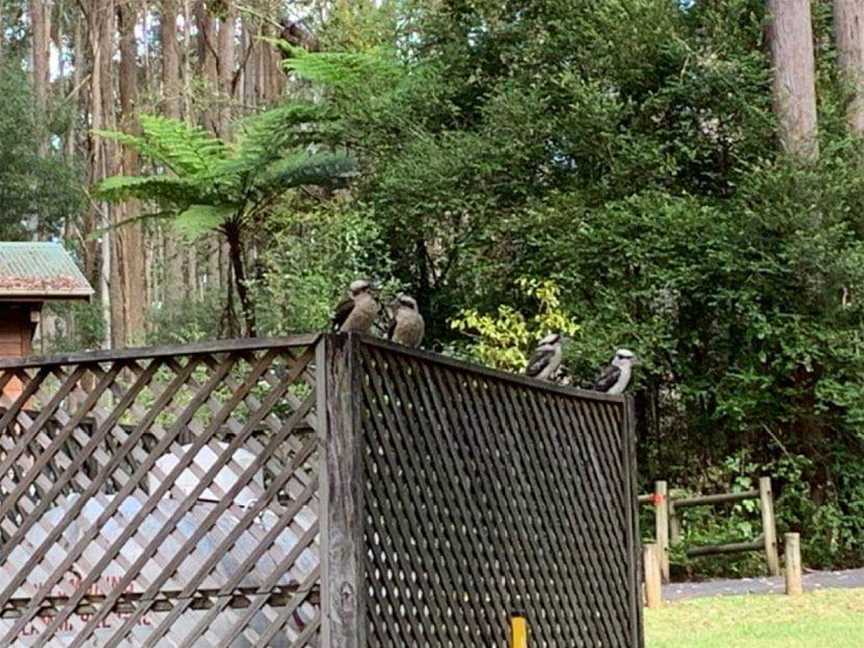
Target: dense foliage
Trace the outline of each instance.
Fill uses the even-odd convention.
[[[228,130],[236,140],[192,127],[193,119],[144,118],[141,136],[112,135],[140,150],[148,161],[146,178],[110,180],[100,188],[110,199],[141,198],[194,235],[214,228],[227,236],[235,267],[225,296],[206,288],[155,312],[148,322],[149,341],[184,341],[224,334],[217,312],[237,293],[249,327],[265,335],[321,328],[348,281],[360,274],[415,295],[427,320],[427,347],[516,368],[533,342],[551,328],[568,328],[566,362],[571,382],[588,382],[618,346],[633,348],[645,362],[636,379],[642,480],[661,478],[685,492],[745,489],[761,473],[775,476],[781,530],[801,530],[809,564],[864,563],[864,147],[846,128],[847,89],[838,80],[828,0],[814,2],[818,70],[820,159],[805,164],[780,155],[772,103],[763,0],[532,0],[409,0],[401,2],[328,2],[313,25],[324,51],[313,54],[281,43],[292,100]],[[67,168],[59,170],[53,154],[38,156],[41,124],[34,123],[24,79],[18,72],[0,75],[0,91],[11,100],[0,116],[0,198],[7,238],[36,210],[52,228],[71,203]],[[739,540],[759,526],[756,512],[737,505],[715,518],[696,512],[683,532],[692,540]],[[349,156],[358,171],[348,190],[309,189],[345,179]]]
[[[862,560],[864,349],[862,345],[862,185],[860,144],[844,132],[844,91],[836,81],[829,39],[819,38],[822,157],[807,167],[779,155],[771,109],[770,70],[763,42],[764,4],[753,0],[687,3],[635,0],[572,3],[548,0],[539,3],[447,2],[397,19],[395,39],[355,53],[296,56],[288,66],[298,74],[329,87],[328,97],[342,117],[340,137],[357,152],[365,171],[356,195],[371,206],[387,241],[396,277],[412,287],[428,317],[435,344],[460,343],[448,323],[467,305],[492,314],[503,304],[529,313],[535,307],[516,285],[519,277],[552,278],[562,290],[561,305],[580,328],[568,350],[568,365],[576,381],[587,380],[618,345],[634,348],[648,361],[639,378],[640,451],[645,479],[665,477],[678,487],[725,491],[744,472],[777,474],[784,526],[804,530],[811,562]],[[827,30],[826,14],[818,13],[817,29]]]
[[[0,112],[0,214],[0,240],[18,240],[28,237],[33,231],[44,237],[61,235],[66,218],[81,209],[83,202],[82,187],[78,184],[75,171],[49,151],[49,146],[40,147],[40,142],[47,142],[52,124],[45,123],[45,115],[38,115],[34,109],[34,101],[28,87],[26,76],[17,68],[0,60],[0,95],[3,99],[3,106]]]

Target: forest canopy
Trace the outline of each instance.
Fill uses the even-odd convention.
[[[102,298],[92,310],[66,318],[78,346],[190,340],[247,333],[274,334],[322,328],[349,281],[361,275],[416,296],[427,323],[427,347],[478,358],[477,332],[460,325],[469,310],[493,316],[504,306],[531,323],[549,306],[526,286],[552,285],[556,310],[573,328],[565,359],[572,381],[582,385],[621,346],[637,350],[644,362],[635,381],[643,479],[664,478],[684,488],[712,490],[763,472],[777,476],[783,527],[806,530],[808,560],[820,564],[860,563],[864,557],[864,150],[852,116],[859,102],[838,57],[831,1],[812,2],[817,127],[806,156],[790,145],[772,93],[770,17],[762,0],[676,2],[672,0],[401,1],[207,2],[54,3],[46,14],[19,0],[1,0],[0,182],[5,238],[60,237],[79,255]],[[351,162],[338,172],[343,182],[288,182],[258,203],[241,237],[232,243],[221,236],[237,209],[189,244],[172,217],[206,200],[167,200],[166,194],[118,186],[114,176],[182,178],[162,156],[130,143],[148,132],[148,114],[203,134],[228,162],[241,150],[250,120],[265,127],[263,157],[269,165],[290,152]],[[205,174],[194,179],[209,184],[210,203],[239,205],[226,183]],[[520,358],[537,339],[519,339],[482,358]],[[278,120],[299,105],[314,109],[314,119],[287,124]]]

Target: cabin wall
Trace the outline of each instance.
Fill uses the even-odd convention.
[[[42,303],[0,303],[0,358],[9,358],[24,357],[32,354],[32,343]],[[13,399],[20,395],[22,389],[21,382],[16,378],[11,378],[2,390],[2,396]]]
[[[36,327],[36,322],[31,314],[39,312],[41,305],[37,304],[8,304],[0,303],[0,357],[22,357],[32,354],[32,342]]]

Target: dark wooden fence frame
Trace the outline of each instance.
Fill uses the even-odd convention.
[[[358,433],[361,427],[359,410],[352,395],[358,393],[361,374],[355,370],[355,349],[359,342],[427,361],[534,389],[541,389],[581,399],[620,403],[623,408],[622,420],[626,434],[624,462],[630,467],[630,482],[625,485],[631,505],[628,509],[629,524],[626,531],[632,558],[630,598],[632,611],[631,644],[626,648],[641,648],[644,644],[641,583],[642,575],[642,555],[638,517],[638,485],[636,461],[635,407],[632,396],[615,396],[539,381],[520,375],[498,371],[421,350],[410,349],[375,338],[351,335],[324,335],[316,350],[316,384],[318,391],[318,412],[326,412],[326,417],[319,417],[319,439],[322,447],[320,481],[321,566],[322,646],[328,648],[367,648],[367,601],[364,568],[364,555],[367,549],[363,538],[364,484],[363,464]]]
[[[638,648],[644,643],[640,593],[641,551],[638,526],[634,403],[630,397],[612,396],[542,382],[523,376],[495,371],[428,352],[410,349],[366,336],[344,335],[305,335],[267,339],[224,340],[199,344],[4,360],[0,360],[0,369],[13,371],[64,365],[92,366],[96,364],[151,359],[288,348],[314,347],[314,366],[308,364],[302,375],[314,374],[315,404],[314,422],[318,438],[320,554],[320,645],[327,648],[367,648],[365,559],[367,550],[364,539],[364,503],[361,413],[357,400],[363,375],[357,368],[356,349],[362,344],[409,356],[422,361],[457,369],[479,377],[491,378],[514,385],[579,399],[614,403],[622,406],[621,423],[624,427],[621,448],[621,460],[631,478],[621,487],[630,504],[626,506],[627,527],[623,533],[630,555],[627,573],[630,585],[624,599],[629,601],[631,623],[626,632],[631,638],[628,648]],[[107,601],[113,609],[118,600]]]

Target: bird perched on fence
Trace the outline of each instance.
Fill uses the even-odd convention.
[[[593,390],[613,394],[621,394],[628,386],[632,376],[632,368],[639,363],[638,359],[633,352],[627,349],[618,349],[609,366],[603,369],[593,385]]]
[[[368,333],[379,314],[380,308],[372,292],[372,286],[369,281],[360,279],[350,283],[350,297],[344,300],[337,306],[331,321],[333,331],[338,332],[349,332]]]
[[[529,376],[542,380],[550,380],[561,366],[562,355],[563,339],[561,335],[557,333],[553,333],[541,339],[537,347],[529,360],[525,373]]]
[[[425,331],[425,323],[423,317],[419,311],[416,300],[410,296],[401,293],[394,302],[395,308],[387,333],[387,338],[396,343],[415,348],[421,344]]]

